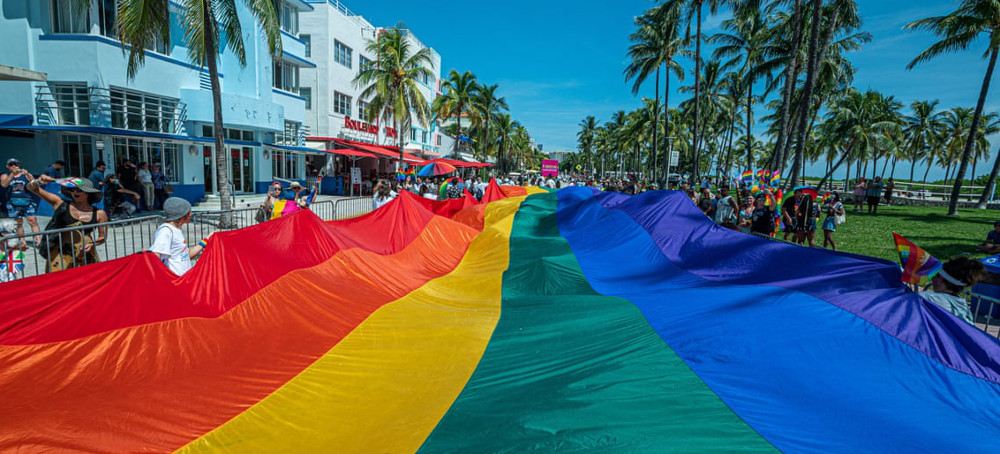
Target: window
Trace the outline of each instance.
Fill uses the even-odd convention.
[[[272,161],[272,177],[286,179],[299,179],[298,164],[300,159],[299,154],[281,150],[271,149]]]
[[[348,68],[352,68],[352,49],[338,41],[335,41],[334,52],[334,60],[339,63]]]
[[[273,86],[278,89],[293,93],[297,93],[299,89],[299,67],[287,63],[281,60],[274,60],[274,81]]]
[[[52,83],[51,86],[52,97],[58,113],[58,124],[63,125],[90,125],[90,104],[87,83]]]
[[[311,88],[303,87],[299,87],[299,95],[305,99],[305,110],[311,110],[312,99],[311,94]]]
[[[435,145],[439,147],[440,147],[442,143],[442,139],[441,134],[437,134],[435,137]]]
[[[254,140],[254,134],[252,130],[248,130],[232,128],[224,128],[225,138],[232,140],[239,140],[251,142]]]
[[[360,100],[358,102],[358,117],[362,119],[366,119],[368,103],[364,101]]]
[[[422,131],[421,134],[421,143],[427,143],[427,133],[426,131]]]
[[[110,87],[110,104],[112,127],[126,129],[173,133],[179,131],[178,108],[179,100],[150,94],[143,92],[116,87]]]
[[[61,135],[61,152],[62,160],[67,163],[66,175],[77,176],[86,176],[92,171],[94,162],[92,140],[91,136],[75,135]]]
[[[352,115],[351,114],[351,106],[352,98],[346,95],[339,92],[335,92],[334,97],[334,112],[348,116]]]
[[[284,131],[275,134],[275,142],[273,143],[294,146],[299,146],[299,139],[301,127],[301,123],[290,121],[284,121]]]
[[[89,7],[80,8],[71,0],[52,0],[52,29],[53,33],[82,33],[84,34],[89,32]]]
[[[411,128],[411,141],[416,141],[417,136],[417,132],[416,128]]]
[[[185,145],[153,139],[114,137],[113,142],[113,147],[116,160],[114,168],[119,169],[124,160],[128,159],[137,165],[143,162],[161,165],[161,170],[169,182],[180,182],[180,151]]]
[[[97,0],[99,30],[101,35],[117,40],[118,38],[116,31],[116,22],[118,7],[121,0]],[[165,42],[158,34],[153,42],[145,49],[165,55],[170,55],[169,37]]]
[[[374,61],[371,60],[362,55],[359,55],[359,69],[360,71],[364,71],[368,69],[374,65]]]
[[[298,10],[287,3],[282,3],[281,10],[281,17],[280,28],[285,31],[293,35],[298,35]]]
[[[311,57],[311,35],[303,34],[298,37],[304,42],[305,51],[304,49],[306,59]]]

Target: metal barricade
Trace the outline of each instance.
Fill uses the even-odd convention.
[[[371,197],[355,197],[351,198],[343,198],[335,201],[334,214],[333,220],[340,220],[354,218],[368,213],[373,210],[373,201]]]
[[[209,211],[192,211],[191,222],[183,226],[186,241],[190,244],[196,243],[200,240],[218,231],[236,230],[257,224],[257,219],[259,207],[250,207],[238,209]]]
[[[146,216],[95,224],[43,231],[35,233],[30,232],[25,223],[25,234],[5,236],[0,241],[0,281],[8,281],[120,258],[150,248],[156,227],[164,221],[161,216]],[[95,244],[103,232],[105,241],[101,244]]]
[[[983,295],[977,293],[969,292],[967,295],[975,322],[975,325],[992,336],[1000,339],[1000,317],[995,317],[993,313],[1000,313],[1000,300],[989,296]]]
[[[334,200],[325,200],[310,204],[309,209],[321,219],[325,221],[335,219],[336,205]]]

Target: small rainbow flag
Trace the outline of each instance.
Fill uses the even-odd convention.
[[[780,186],[781,182],[781,174],[780,170],[776,170],[771,174],[770,179],[770,184],[773,188],[774,187]]]
[[[740,178],[742,182],[748,185],[752,184],[753,180],[754,174],[752,170],[749,169],[742,172]]]
[[[942,263],[924,250],[911,241],[893,231],[894,240],[901,259],[903,270],[901,282],[919,284],[925,279],[931,279],[942,267]]]

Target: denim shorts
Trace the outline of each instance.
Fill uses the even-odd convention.
[[[9,201],[6,205],[8,216],[13,219],[18,219],[22,217],[35,217],[37,209],[37,204],[33,202],[25,206],[14,206]]]

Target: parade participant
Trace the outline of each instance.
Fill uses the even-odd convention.
[[[54,213],[45,230],[53,230],[108,222],[108,218],[105,212],[93,206],[103,199],[103,193],[93,186],[89,179],[74,178],[61,182],[60,193],[72,201],[67,203],[58,195],[49,192],[42,188],[42,184],[55,183],[56,179],[46,175],[41,175],[26,186],[27,190],[36,194],[54,207]],[[99,258],[95,247],[105,243],[107,232],[107,226],[97,227],[98,235],[96,240],[91,238],[92,228],[58,234],[50,234],[43,237],[38,247],[40,256],[48,259],[47,271],[57,271],[98,262]]]
[[[785,224],[786,236],[789,232],[793,234],[793,241],[799,244],[805,244],[808,219],[812,212],[812,198],[805,196],[801,187],[794,190],[793,197],[788,198],[783,204],[781,210],[782,219]]]
[[[191,261],[205,250],[209,238],[202,239],[198,244],[188,248],[181,226],[191,221],[191,205],[187,200],[177,197],[170,197],[164,203],[163,207],[165,222],[158,227],[154,234],[152,246],[149,248],[149,252],[153,252],[170,271],[179,276],[183,275],[193,267]]]
[[[883,185],[881,181],[881,177],[875,177],[874,181],[869,185],[866,194],[868,210],[868,214],[877,214],[877,210],[881,196],[882,198]]]
[[[755,206],[751,215],[751,231],[764,235],[773,236],[775,227],[775,208],[777,204],[774,197],[769,190],[756,196],[754,202]]]
[[[375,186],[373,198],[373,210],[376,210],[388,203],[396,197],[398,193],[392,190],[388,184],[381,180]]]
[[[267,221],[271,218],[273,210],[274,204],[276,201],[280,200],[283,188],[280,182],[275,181],[270,186],[264,200],[258,209],[255,218],[258,223]]]
[[[824,233],[824,240],[823,247],[826,248],[828,243],[832,250],[838,250],[833,238],[833,234],[836,230],[837,220],[839,216],[845,216],[845,211],[838,192],[834,192],[826,208],[826,217],[822,225]]]
[[[962,257],[946,262],[937,274],[932,278],[933,291],[918,292],[919,295],[928,301],[943,308],[949,312],[961,318],[970,324],[974,324],[974,319],[967,300],[959,294],[966,288],[975,285],[981,279],[985,272],[985,266],[978,261]]]
[[[26,219],[33,234],[38,232],[39,228],[36,213],[38,205],[36,198],[29,193],[26,187],[35,178],[31,173],[21,167],[21,163],[15,158],[10,158],[6,165],[8,172],[0,176],[0,187],[7,189],[7,201],[6,205],[8,216],[16,221],[18,235],[24,235],[23,223]],[[26,249],[27,245],[22,237],[20,244],[20,249]],[[36,235],[35,242],[40,239]]]
[[[729,195],[730,190],[729,187],[724,186],[719,189],[719,198],[716,204],[714,222],[718,225],[732,229],[736,228],[737,213],[739,212],[739,207],[733,197]]]
[[[885,196],[886,204],[892,206],[892,197],[894,192],[895,186],[894,179],[890,177],[887,182],[885,186]]]

